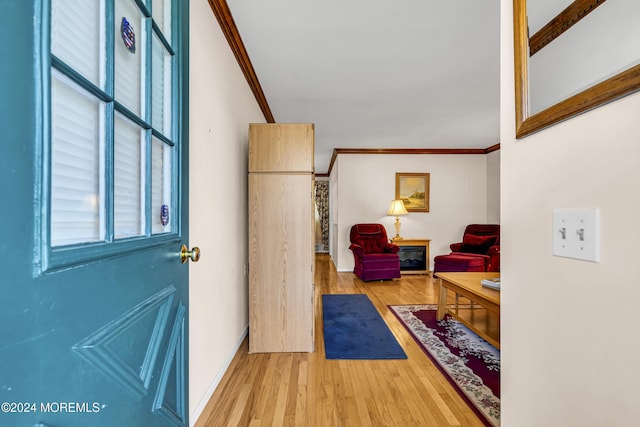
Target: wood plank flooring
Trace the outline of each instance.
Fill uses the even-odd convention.
[[[398,280],[364,283],[351,273],[337,273],[327,254],[319,254],[316,258],[316,352],[309,353],[248,354],[248,344],[245,340],[197,422],[195,427],[264,426],[432,426],[483,426],[481,422],[386,306],[401,304],[435,304],[437,300],[437,288],[431,276],[407,275]],[[368,295],[407,354],[407,360],[325,360],[320,295],[328,293],[363,293]]]

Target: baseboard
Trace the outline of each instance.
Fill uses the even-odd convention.
[[[202,414],[206,406],[233,360],[248,333],[248,326],[247,326],[239,339],[232,352],[228,356],[223,366],[210,385],[194,410],[190,415],[190,427],[193,427],[198,419]]]

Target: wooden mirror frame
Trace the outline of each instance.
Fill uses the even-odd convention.
[[[528,68],[529,50],[529,42],[526,6],[526,0],[513,0],[514,34],[515,107],[516,111],[516,138],[521,138],[562,121],[634,92],[640,90],[640,64],[632,67],[608,79],[594,85],[577,94],[570,97],[535,114],[530,115],[529,106]]]

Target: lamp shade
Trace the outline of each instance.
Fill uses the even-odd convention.
[[[388,210],[387,215],[393,216],[404,215],[409,213],[406,209],[402,200],[393,200]]]

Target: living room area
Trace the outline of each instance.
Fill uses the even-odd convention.
[[[460,240],[467,224],[500,224],[500,149],[486,153],[476,154],[403,154],[401,150],[396,154],[337,154],[330,175],[330,248],[329,252],[337,272],[352,272],[354,265],[353,255],[349,249],[349,235],[351,226],[358,223],[379,223],[384,225],[390,238],[395,235],[394,223],[396,217],[387,215],[390,202],[395,198],[396,173],[429,173],[429,212],[414,212],[401,216],[401,236],[405,239],[429,239],[430,266],[433,270],[433,257],[450,252],[449,244]]]

